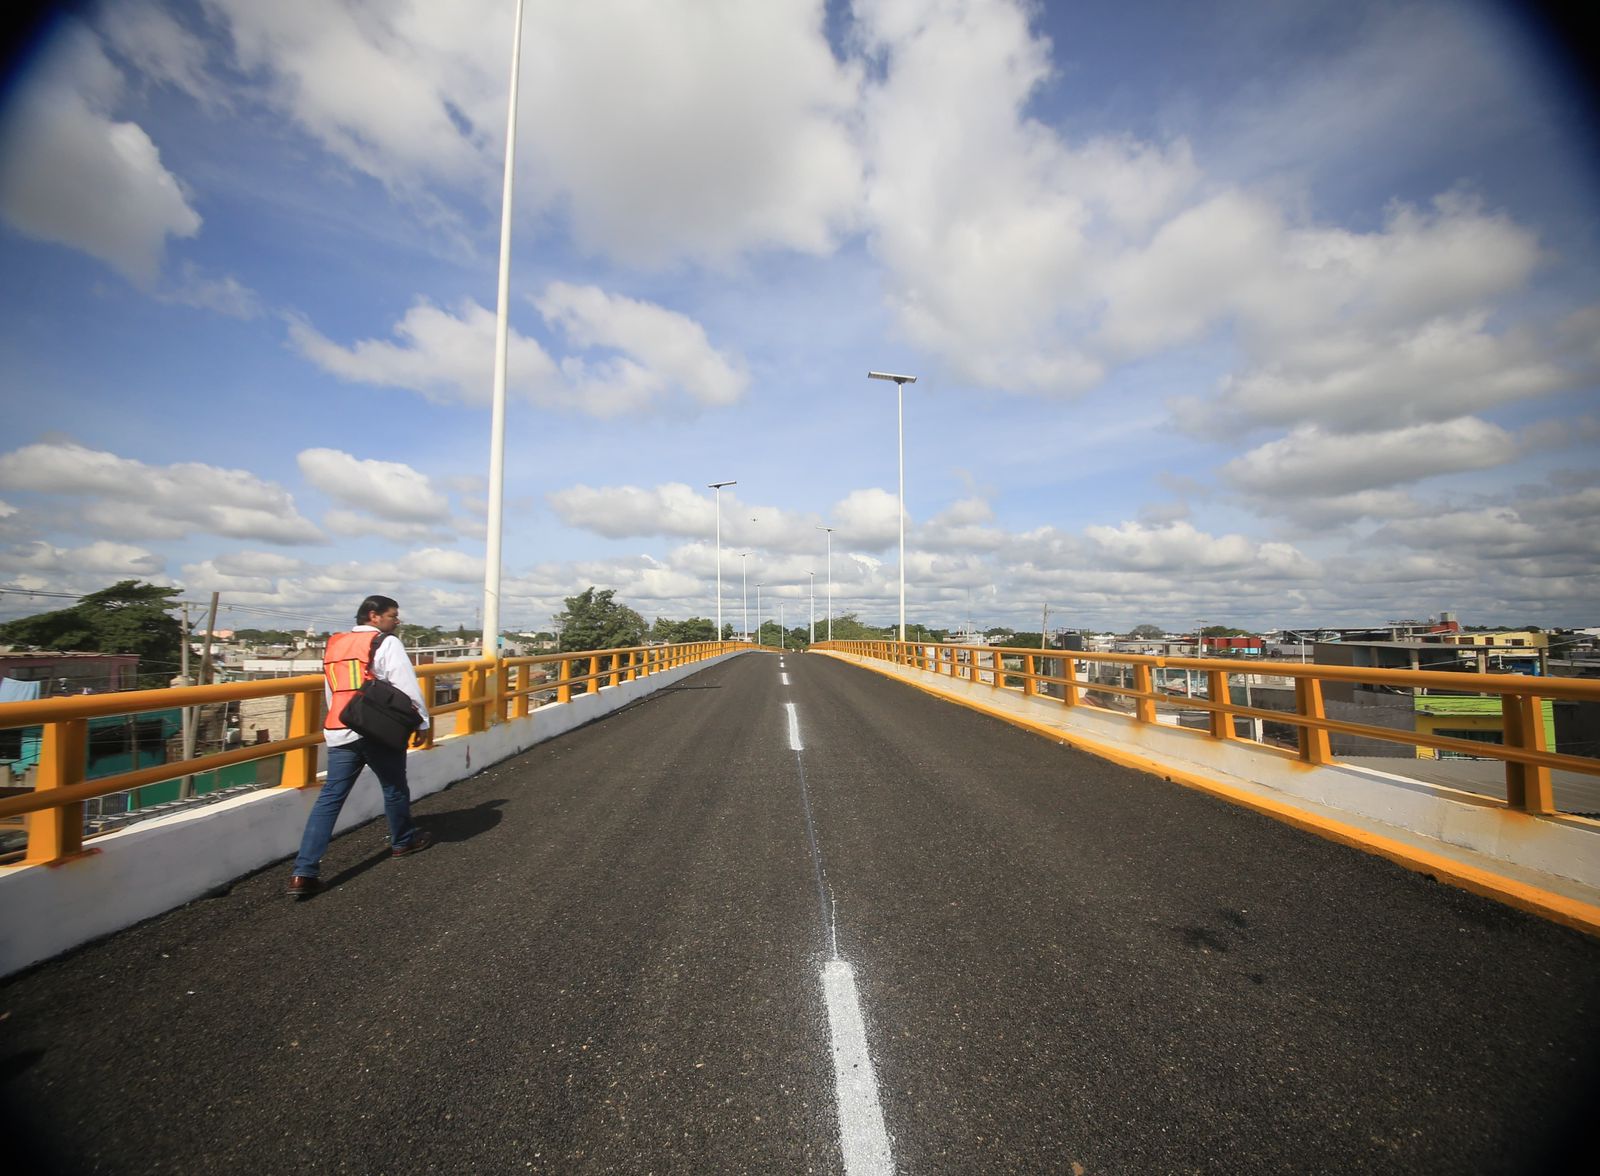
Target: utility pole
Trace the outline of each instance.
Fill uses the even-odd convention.
[[[1041,622],[1041,649],[1049,648],[1046,633],[1049,607],[1047,601],[1043,606]]]
[[[180,654],[180,684],[185,687],[190,686],[189,673],[190,645],[191,630],[190,625],[189,604],[185,602],[181,604],[183,619],[183,629]],[[194,715],[191,707],[185,706],[180,709],[181,729],[181,742],[185,759],[192,755]],[[184,777],[180,783],[180,795],[190,795],[192,791],[192,778]],[[141,791],[136,789],[133,802],[140,803]]]
[[[219,602],[220,592],[213,592],[211,597],[207,625],[207,632],[203,646],[199,680],[199,684],[204,685],[209,684],[211,679],[212,659],[211,654],[213,637]]]
[[[208,613],[207,630],[203,645],[198,684],[205,685],[209,683],[211,664],[211,648],[220,594],[213,591]],[[184,757],[186,761],[194,757],[200,716],[198,707],[183,709],[185,722],[183,731]],[[191,799],[194,795],[194,776],[186,775],[181,779],[179,799]],[[182,660],[186,685],[189,638],[187,606],[185,606],[185,635]]]

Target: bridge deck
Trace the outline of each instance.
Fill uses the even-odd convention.
[[[441,843],[416,859],[388,860],[380,820],[334,842],[323,872],[334,888],[299,906],[283,897],[284,866],[0,984],[0,1094],[9,1116],[0,1151],[25,1139],[39,1166],[74,1172],[842,1171],[830,1019],[819,974],[834,952],[853,966],[893,1162],[903,1172],[1524,1171],[1539,1168],[1599,1075],[1600,943],[1186,789],[1087,757],[828,658],[742,656],[421,802],[418,816]]]

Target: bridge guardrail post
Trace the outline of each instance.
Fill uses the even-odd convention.
[[[507,720],[508,706],[510,699],[510,680],[511,668],[502,660],[497,658],[492,665],[487,668],[485,676],[485,699],[487,703],[485,729],[496,724],[502,724]]]
[[[1299,676],[1295,681],[1297,709],[1301,718],[1313,720],[1326,720],[1326,712],[1321,679]],[[1332,762],[1330,733],[1326,729],[1309,725],[1299,727],[1299,746],[1301,759],[1315,765],[1324,765]]]
[[[462,734],[478,733],[487,729],[488,723],[487,675],[482,664],[476,664],[463,673],[462,684],[463,694],[467,704],[462,712],[463,720],[457,731]]]
[[[85,718],[47,722],[43,726],[35,792],[40,794],[84,782],[87,758],[88,722]],[[28,820],[29,833],[25,860],[27,864],[44,864],[61,861],[83,852],[84,802],[79,801],[37,811]]]
[[[1036,680],[1036,670],[1037,666],[1036,655],[1026,653],[1023,658],[1023,692],[1025,697],[1032,697],[1038,694],[1038,684]]]
[[[1549,750],[1543,715],[1543,700],[1533,693],[1502,694],[1502,709],[1505,743],[1520,750],[1544,753]],[[1507,760],[1505,765],[1507,802],[1510,807],[1532,814],[1550,814],[1556,811],[1549,767],[1540,765],[1519,763]]]
[[[1077,683],[1076,675],[1077,669],[1077,659],[1069,655],[1060,658],[1062,671],[1061,676],[1064,680],[1063,691],[1063,706],[1077,706],[1080,701],[1080,689]]]
[[[319,728],[324,692],[320,685],[314,688],[293,693],[287,734],[290,739],[313,734]],[[288,750],[284,753],[280,787],[304,788],[316,785],[317,765],[317,751],[315,745]]]
[[[530,664],[524,664],[516,667],[508,667],[509,684],[514,693],[512,712],[514,718],[519,719],[528,717],[532,700],[530,692],[533,684],[534,667]]]
[[[571,701],[571,691],[570,680],[572,676],[572,669],[573,659],[569,656],[562,656],[558,664],[557,679],[557,701],[563,704]]]
[[[1140,722],[1154,723],[1158,720],[1151,668],[1148,663],[1139,663],[1134,666],[1134,679],[1136,694],[1136,716]]]
[[[1213,709],[1210,713],[1211,736],[1220,739],[1236,739],[1237,735],[1228,709],[1231,704],[1230,690],[1227,671],[1219,670],[1207,670],[1209,699],[1217,709]]]

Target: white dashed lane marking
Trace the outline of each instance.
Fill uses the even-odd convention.
[[[874,1176],[895,1171],[878,1095],[878,1087],[868,1048],[853,970],[847,962],[835,958],[823,966],[822,979],[832,1040],[841,1151],[847,1176]]]
[[[860,999],[852,966],[838,955],[838,923],[829,903],[825,869],[812,815],[803,757],[797,754],[795,761],[815,877],[821,923],[831,939],[831,958],[823,965],[820,976],[828,1017],[834,1071],[840,1146],[846,1176],[882,1176],[896,1171],[880,1102],[877,1081],[868,1046]],[[790,747],[797,753],[803,751],[796,704],[786,703]]]

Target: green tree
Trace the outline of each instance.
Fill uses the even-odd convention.
[[[833,638],[839,641],[854,641],[875,639],[881,636],[881,632],[862,624],[855,613],[847,613],[833,616],[832,626]],[[826,621],[818,621],[818,632],[825,640],[827,632]]]
[[[657,640],[675,644],[688,642],[709,641],[715,637],[715,622],[709,618],[693,617],[680,621],[658,617],[650,631],[652,637]]]
[[[1021,631],[1012,633],[1003,643],[1006,647],[1026,648],[1032,649],[1041,647],[1042,637],[1041,633]]]
[[[647,627],[641,615],[630,607],[616,602],[614,589],[599,590],[592,585],[576,596],[565,598],[565,611],[556,618],[561,634],[561,646],[564,651],[575,651],[631,647],[641,644]]]
[[[1134,626],[1129,632],[1128,637],[1136,639],[1158,639],[1164,636],[1164,631],[1160,626],[1146,623]]]
[[[436,627],[411,624],[402,622],[398,628],[396,634],[406,646],[411,647],[437,645],[446,643],[447,639],[444,631]]]
[[[142,583],[129,579],[86,596],[69,608],[22,618],[0,626],[0,641],[33,649],[138,654],[140,659],[139,686],[152,688],[164,686],[179,672],[184,635],[182,624],[167,611],[175,607],[179,589]]]

